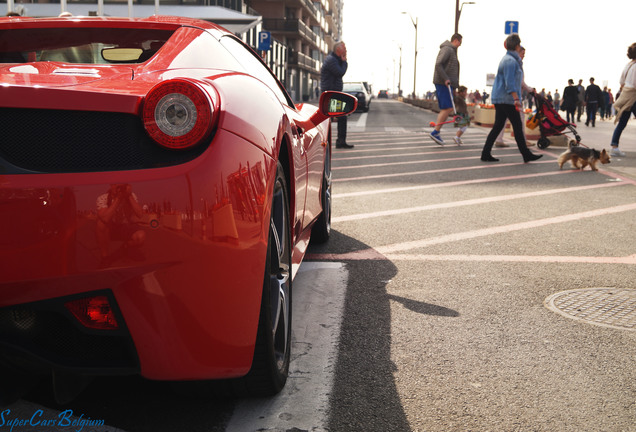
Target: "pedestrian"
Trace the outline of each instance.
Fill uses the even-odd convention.
[[[611,144],[611,148],[610,156],[626,156],[619,148],[619,143],[620,137],[632,114],[636,115],[636,42],[628,47],[627,55],[630,61],[625,67],[621,75],[619,82],[621,86],[619,91],[620,95],[613,104],[616,111],[615,124],[618,123],[613,134]]]
[[[455,127],[459,128],[454,139],[455,142],[458,146],[463,144],[461,137],[466,130],[470,123],[470,115],[469,115],[466,101],[467,93],[467,88],[464,86],[458,86],[457,93],[455,99],[456,114],[460,117],[455,123]]]
[[[459,86],[459,75],[460,67],[457,54],[457,49],[462,43],[462,36],[457,33],[452,36],[450,41],[446,41],[442,43],[436,60],[433,80],[436,90],[436,94],[440,111],[437,118],[436,125],[430,136],[437,144],[444,145],[444,142],[440,134],[442,123],[444,123],[453,110],[452,98],[454,97],[454,89]]]
[[[606,86],[605,86],[602,91],[602,97],[600,101],[599,99],[598,113],[599,111],[599,119],[604,120],[606,116],[606,112],[607,106],[609,102],[609,94]]]
[[[582,83],[584,81],[580,78],[579,81],[577,88],[578,93],[577,106],[576,104],[577,112],[577,122],[580,122],[583,111],[583,108],[585,104],[585,88]]]
[[[563,100],[560,108],[566,110],[566,122],[574,124],[575,120],[575,115],[578,103],[578,88],[574,84],[573,79],[568,79],[568,86],[564,88],[563,95]]]
[[[526,95],[530,99],[534,99],[534,88],[528,86],[525,82],[525,73],[522,78],[522,95]],[[510,147],[504,140],[504,136],[506,127],[504,126],[499,134],[496,139],[495,143],[495,147]],[[525,57],[525,49],[522,45],[520,48],[519,55],[521,59],[521,66],[523,71],[523,61]],[[526,124],[525,123],[525,114],[522,109],[520,113],[522,125]],[[523,97],[520,99],[523,101]],[[504,47],[505,49],[505,42]]]
[[[608,93],[609,99],[608,104],[606,110],[606,116],[609,120],[613,115],[613,111],[614,97],[611,89],[608,89]]]
[[[555,91],[553,99],[553,104],[554,108],[557,112],[560,110],[561,102],[561,97],[559,91],[558,93],[558,89],[555,89]]]
[[[522,48],[518,34],[511,34],[506,40],[505,45],[507,52],[500,61],[493,86],[491,98],[495,108],[495,123],[487,138],[481,154],[481,160],[485,162],[496,162],[500,159],[492,157],[491,151],[497,136],[504,127],[506,119],[510,121],[514,132],[516,143],[525,163],[539,159],[544,155],[533,154],[528,148],[526,142],[520,115],[522,108],[521,97],[523,74],[520,52]]]
[[[482,96],[479,91],[480,90],[475,90],[474,94],[475,96],[475,103],[479,104],[482,103]]]
[[[594,83],[594,79],[592,76],[589,81],[590,85],[586,88],[585,95],[586,110],[587,114],[586,127],[591,123],[592,127],[595,127],[596,114],[599,104],[604,98],[601,90],[599,86]]]
[[[348,67],[346,44],[341,41],[334,44],[332,52],[325,58],[321,68],[321,91],[325,91],[329,90],[336,91],[343,91],[343,77],[346,72]],[[337,119],[338,123],[338,136],[336,142],[336,148],[353,148],[354,146],[346,143],[347,125],[347,116],[342,116]]]

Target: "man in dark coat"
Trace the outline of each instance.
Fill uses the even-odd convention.
[[[598,108],[600,102],[605,100],[602,91],[598,85],[594,84],[594,80],[593,76],[590,80],[590,85],[586,89],[585,93],[585,97],[587,116],[586,125],[587,127],[591,123],[594,128],[595,124],[596,115]]]
[[[566,111],[567,122],[574,124],[576,115],[576,111],[578,100],[578,88],[574,84],[573,78],[568,80],[568,85],[563,92],[563,96],[561,105],[561,109]]]
[[[324,60],[321,70],[321,91],[325,91],[329,90],[336,91],[343,91],[343,77],[348,67],[346,45],[342,41],[335,44],[331,53]],[[346,143],[347,123],[347,116],[338,117],[338,136],[336,142],[336,148],[353,148],[354,146]]]

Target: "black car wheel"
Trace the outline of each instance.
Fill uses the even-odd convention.
[[[285,385],[289,371],[291,340],[291,321],[292,317],[291,302],[292,291],[291,264],[291,229],[288,189],[282,166],[279,162],[274,189],[269,227],[269,237],[258,331],[252,368],[243,380],[245,387],[245,392],[251,395],[270,395],[278,393]]]
[[[322,212],[312,228],[311,239],[318,243],[325,243],[329,238],[331,230],[331,215],[332,185],[331,162],[328,145],[324,166],[321,196]]]

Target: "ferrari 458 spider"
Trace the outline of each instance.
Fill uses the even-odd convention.
[[[325,92],[318,107],[307,104],[296,105],[260,57],[234,35],[207,21],[157,16],[145,19],[101,18],[0,18],[0,399],[6,402],[20,396],[37,377],[51,376],[59,402],[71,399],[91,375],[136,374],[155,380],[180,381],[236,378],[236,386],[248,393],[273,394],[285,386],[290,360],[292,280],[311,239],[326,241],[330,230],[331,152],[329,118],[352,113],[358,101],[343,93]]]

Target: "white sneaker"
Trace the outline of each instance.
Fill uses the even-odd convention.
[[[611,151],[610,150],[610,155],[613,156],[620,157],[624,157],[625,155],[626,154],[617,147],[613,147]]]
[[[455,136],[454,139],[453,137],[455,143],[459,146],[463,144],[463,142],[460,137]]]
[[[496,141],[495,143],[495,147],[509,147],[509,144],[506,143],[502,141]]]

